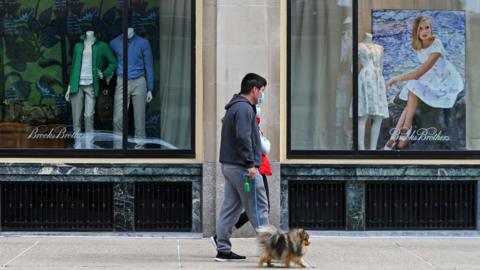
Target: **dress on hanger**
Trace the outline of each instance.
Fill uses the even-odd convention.
[[[388,105],[386,95],[386,87],[383,75],[383,52],[384,50],[382,46],[372,43],[367,43],[363,42],[358,45],[359,60],[363,67],[359,72],[358,83],[358,115],[359,117],[367,115],[377,116],[381,116],[385,118],[389,117]]]
[[[408,100],[408,91],[411,91],[425,103],[432,107],[439,108],[451,108],[454,106],[457,96],[464,88],[463,80],[453,64],[448,61],[445,56],[445,50],[441,41],[436,37],[432,44],[427,48],[417,51],[417,55],[421,63],[426,63],[431,53],[439,53],[442,55],[433,66],[433,67],[417,80],[412,80],[408,81],[401,91],[399,97],[403,100]]]

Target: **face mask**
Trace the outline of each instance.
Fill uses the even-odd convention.
[[[263,104],[265,100],[265,93],[262,93],[261,97],[258,99],[258,103],[256,104]]]

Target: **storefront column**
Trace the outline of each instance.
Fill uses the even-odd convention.
[[[347,230],[365,230],[365,182],[361,181],[347,181],[346,188],[346,218]]]

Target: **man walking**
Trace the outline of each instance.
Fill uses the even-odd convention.
[[[246,260],[245,256],[238,255],[231,251],[231,244],[230,239],[233,226],[244,208],[250,221],[255,229],[260,226],[269,224],[268,215],[268,205],[266,193],[262,178],[258,172],[258,168],[261,163],[262,150],[258,125],[256,119],[256,105],[264,93],[267,82],[263,77],[253,73],[248,73],[242,80],[240,94],[235,94],[225,107],[226,111],[222,127],[220,151],[220,160],[225,181],[224,199],[217,226],[217,252],[216,261],[237,261]],[[248,177],[251,191],[245,191],[244,174]]]

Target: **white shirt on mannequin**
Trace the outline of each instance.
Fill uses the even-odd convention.
[[[94,44],[95,40],[94,32],[92,31],[87,31],[86,34],[84,42],[84,48],[82,58],[82,63],[80,77],[80,85],[89,85],[93,83],[92,63],[93,59],[92,45]]]

